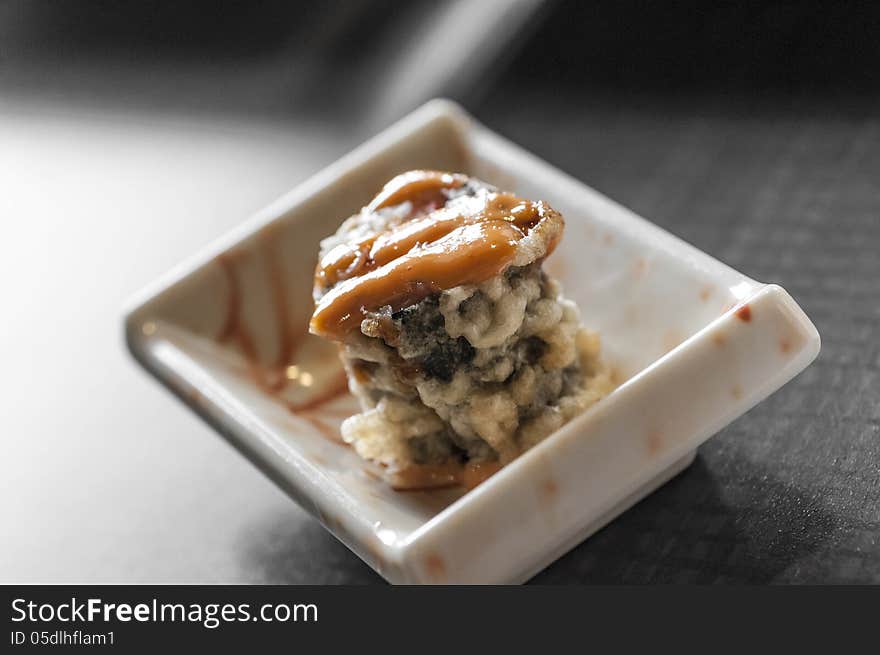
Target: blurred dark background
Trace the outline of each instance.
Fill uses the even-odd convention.
[[[166,0],[69,2],[5,0],[0,5],[3,89],[9,93],[48,95],[73,101],[155,109],[289,117],[306,111],[356,121],[400,80],[433,94],[451,95],[471,106],[493,98],[520,102],[537,97],[606,98],[609,94],[683,102],[697,98],[792,105],[809,100],[851,109],[854,101],[877,97],[880,56],[880,10],[868,3],[768,1],[727,3],[542,0],[356,1],[292,2],[279,0],[170,2]],[[403,104],[388,109],[402,114],[424,98],[401,98]],[[401,55],[413,56],[411,77]]]
[[[679,2],[495,0],[303,2],[0,1],[0,209],[8,252],[0,261],[7,318],[2,358],[21,400],[10,411],[0,481],[4,524],[17,526],[0,547],[2,581],[373,582],[379,578],[189,415],[136,372],[118,343],[118,307],[134,291],[373,133],[433,96],[452,96],[483,122],[646,217],[756,279],[784,284],[813,319],[823,337],[823,354],[800,378],[705,444],[692,468],[537,577],[537,582],[880,582],[880,188],[880,6],[854,2]]]

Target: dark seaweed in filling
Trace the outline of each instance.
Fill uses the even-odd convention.
[[[405,350],[410,349],[428,353],[417,362],[423,374],[428,378],[435,378],[445,383],[450,382],[456,370],[471,362],[475,354],[475,348],[463,337],[453,338],[448,335],[445,329],[445,320],[439,309],[439,298],[435,296],[426,299],[417,305],[394,313],[390,316],[399,332],[398,342]]]

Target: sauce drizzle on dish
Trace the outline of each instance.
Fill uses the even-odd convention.
[[[396,491],[415,491],[460,486],[467,490],[475,488],[503,468],[498,461],[487,461],[485,462],[469,462],[464,464],[456,462],[426,465],[411,465],[392,473],[390,477],[391,485]]]
[[[224,274],[228,291],[227,309],[224,321],[214,340],[220,343],[228,343],[234,345],[244,358],[248,374],[258,387],[284,404],[291,413],[299,415],[310,423],[325,436],[334,441],[340,442],[339,434],[324,423],[319,424],[309,413],[348,394],[348,383],[344,371],[340,371],[325,382],[317,386],[301,400],[291,400],[284,393],[293,381],[287,373],[308,336],[304,323],[298,324],[291,319],[284,271],[273,247],[273,241],[277,235],[270,229],[263,234],[273,312],[276,319],[277,351],[273,362],[267,363],[261,360],[254,338],[246,323],[244,316],[244,293],[240,282],[239,261],[243,254],[233,251],[222,253],[215,259]]]

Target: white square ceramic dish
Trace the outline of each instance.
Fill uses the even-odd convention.
[[[644,220],[478,124],[450,102],[434,100],[318,174],[146,290],[126,316],[126,338],[134,356],[366,562],[394,583],[513,583],[527,579],[688,465],[698,445],[803,370],[819,352],[819,336],[811,322],[782,288],[753,281]],[[566,236],[547,266],[581,308],[585,323],[601,333],[604,355],[621,384],[613,393],[470,493],[446,491],[399,493],[391,490],[347,447],[336,441],[338,424],[357,407],[349,394],[333,396],[342,372],[333,349],[314,337],[301,338],[312,309],[310,290],[318,242],[367,201],[394,174],[414,167],[463,171],[527,197],[545,199],[566,216]],[[265,362],[282,364],[289,380],[282,393],[266,393],[249,376],[242,349]]]

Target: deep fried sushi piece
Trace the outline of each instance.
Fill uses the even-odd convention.
[[[565,228],[562,216],[544,202],[525,200],[463,175],[430,171],[411,171],[393,178],[367,206],[344,222],[336,233],[322,242],[314,289],[316,307],[310,326],[311,332],[339,342],[350,385],[365,411],[344,421],[343,436],[363,457],[383,465],[388,479],[395,488],[421,488],[461,484],[472,486],[550,434],[611,390],[612,385],[599,360],[599,336],[581,327],[577,307],[561,295],[560,285],[542,270],[542,261],[552,253]]]

